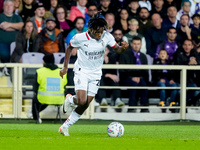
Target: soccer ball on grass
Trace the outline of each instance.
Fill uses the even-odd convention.
[[[123,136],[124,132],[124,128],[122,124],[118,122],[113,122],[109,124],[107,130],[108,135],[111,137],[119,137]]]

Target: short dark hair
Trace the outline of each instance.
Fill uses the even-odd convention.
[[[139,0],[129,0],[129,4],[132,2],[139,2]]]
[[[139,11],[140,13],[142,9],[144,9],[148,11],[148,12],[150,11],[146,8],[148,7],[141,7]]]
[[[159,53],[162,51],[164,51],[168,54],[167,50],[165,49],[161,49],[160,48]]]
[[[85,19],[82,17],[76,17],[76,18],[73,23],[74,23],[74,27],[76,23],[79,19],[82,19],[84,22],[85,25]]]
[[[174,27],[169,27],[167,31],[168,32],[172,29],[176,30],[176,28]]]
[[[183,45],[185,41],[189,41],[193,44],[191,45],[194,45],[193,41],[190,39],[185,39],[183,43]]]
[[[172,7],[176,8],[177,11],[177,9],[175,5],[172,5],[168,7],[167,10],[168,11],[170,10],[168,9]]]
[[[86,7],[89,8],[90,6],[94,6],[97,7],[97,3],[95,2],[90,2],[88,3],[87,3]]]
[[[53,15],[57,20],[57,11],[59,8],[63,8],[65,16],[65,20],[66,18],[68,14],[67,15],[67,10],[65,6],[61,5],[58,5],[55,9],[53,13]]]
[[[183,16],[187,16],[189,20],[190,18],[191,17],[187,14],[183,14],[180,18],[180,20]]]
[[[194,19],[196,17],[200,18],[200,14],[196,14],[198,13],[195,14],[190,18]]]
[[[113,33],[117,30],[121,30],[119,31],[123,32],[121,28],[114,28]]]
[[[138,40],[142,41],[140,37],[138,36],[134,36],[132,39],[132,42],[135,40],[139,41]]]

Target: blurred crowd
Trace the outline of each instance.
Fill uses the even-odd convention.
[[[64,53],[67,45],[71,39],[75,34],[87,31],[87,23],[92,16],[99,11],[108,23],[107,29],[114,37],[119,46],[122,41],[127,41],[130,45],[126,52],[119,55],[115,53],[111,47],[107,47],[105,51],[104,64],[134,64],[139,65],[143,64],[166,65],[200,65],[200,0],[0,0],[0,62],[5,63],[13,62],[16,63],[23,63],[22,56],[24,53],[35,52],[46,54],[59,53]],[[163,70],[151,70],[151,74],[146,70],[137,70],[125,69],[119,70],[111,69],[103,70],[101,85],[110,86],[147,86],[176,87],[180,86],[180,75],[179,71]],[[110,90],[100,89],[95,99],[103,106],[108,105],[106,97],[112,97],[113,105],[120,106],[125,105],[122,99],[123,95],[120,90],[116,89]],[[162,106],[169,105],[171,106],[179,104],[180,94],[180,90],[158,90],[160,101],[158,105]],[[146,89],[141,90],[131,89],[128,96],[129,100],[129,106],[135,106],[137,105],[148,106],[149,91]],[[200,86],[200,72],[196,70],[191,70],[187,72],[187,87],[193,87]],[[200,95],[198,90],[187,90],[187,105],[196,105]],[[68,85],[73,85],[73,73],[69,68],[68,75]],[[73,49],[70,63],[76,62],[76,49]],[[141,109],[141,112],[149,112],[149,109]],[[128,112],[135,112],[135,109],[128,109]],[[11,43],[15,43],[13,48]]]

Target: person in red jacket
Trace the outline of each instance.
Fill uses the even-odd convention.
[[[77,18],[75,17],[81,17],[85,18],[85,13],[87,12],[86,3],[87,5],[87,0],[77,0],[77,6],[72,6],[70,11],[69,18],[72,22]]]

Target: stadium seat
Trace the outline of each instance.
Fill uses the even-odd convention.
[[[43,53],[31,52],[29,53],[24,53],[22,56],[22,63],[33,64],[42,64],[43,62],[43,58],[44,54]],[[23,83],[26,85],[32,85],[32,83],[33,83],[36,72],[36,69],[38,68],[27,68],[23,70]]]
[[[58,53],[53,53],[55,60],[55,64],[60,64],[62,58],[65,57],[65,53],[60,53],[62,52]]]
[[[42,64],[43,62],[43,58],[44,54],[43,53],[31,52],[29,53],[24,53],[22,56],[22,63],[37,64]]]

